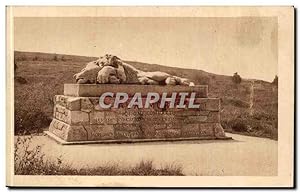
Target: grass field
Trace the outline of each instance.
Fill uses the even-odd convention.
[[[277,140],[278,136],[278,90],[276,85],[262,80],[244,80],[239,84],[234,83],[231,76],[218,75],[199,70],[177,68],[139,62],[126,61],[137,68],[146,71],[155,71],[160,70],[175,75],[188,78],[198,84],[205,84],[209,86],[209,97],[216,97],[221,98],[221,122],[226,132],[240,133],[246,135],[265,137]],[[17,67],[15,71],[15,134],[24,134],[41,132],[43,128],[49,126],[52,116],[53,108],[53,96],[57,94],[63,94],[63,83],[74,83],[73,75],[81,70],[90,61],[97,59],[92,57],[75,56],[43,53],[21,52],[15,51],[15,63]]]

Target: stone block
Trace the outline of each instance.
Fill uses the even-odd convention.
[[[105,108],[102,108],[99,104],[99,97],[85,97],[84,98],[88,98],[90,102],[88,106],[86,107],[87,109],[90,108],[94,111],[109,111],[112,109],[108,108],[109,109]],[[84,97],[82,97],[80,97],[82,98]]]
[[[216,137],[219,138],[225,138],[226,136],[223,128],[220,123],[215,123],[214,126],[214,132]]]
[[[212,111],[207,114],[209,115],[194,115],[186,116],[184,120],[184,123],[188,124],[193,123],[215,123],[220,122],[220,112],[214,111]]]
[[[208,117],[207,122],[212,123],[220,123],[220,112],[213,112],[213,111],[209,113]]]
[[[55,105],[59,105],[66,108],[70,110],[80,110],[80,97],[75,97],[60,95],[56,95],[54,98],[54,103]]]
[[[99,124],[97,125],[101,124],[105,124],[105,116],[104,112],[101,112],[96,111],[92,112],[88,115],[90,115],[90,124]]]
[[[69,113],[67,117],[66,123],[68,123],[72,125],[79,125],[88,124],[90,123],[89,118],[89,114],[85,112],[79,111],[69,111]]]
[[[181,129],[181,133],[182,137],[196,137],[200,136],[199,125],[197,124],[185,124]]]
[[[69,126],[68,133],[66,140],[66,141],[70,142],[77,141],[87,141],[88,139],[88,134],[86,130],[83,126]]]
[[[156,133],[156,130],[166,130],[167,128],[167,124],[162,123],[158,124],[154,123],[156,124],[141,124],[140,127],[142,131],[144,138],[150,139],[153,138],[157,138],[155,137]]]
[[[99,140],[110,139],[114,139],[114,129],[113,125],[89,125],[91,126],[87,127],[86,128],[88,135],[88,140]]]
[[[55,104],[54,111],[54,112],[58,112],[63,114],[67,114],[68,111],[65,106],[63,106],[59,104],[57,104],[56,106]]]
[[[105,120],[106,124],[117,124],[118,122],[118,118],[116,113],[114,112],[105,112]]]
[[[138,117],[137,115],[127,115],[121,114],[120,116],[119,114],[117,120],[118,124],[133,124],[137,122],[139,118]]]
[[[81,98],[81,111],[88,112],[92,112],[90,111],[94,110],[94,106],[93,104],[88,97],[85,97]]]
[[[54,118],[55,118],[62,121],[67,122],[65,121],[66,119],[66,115],[63,114],[58,112],[55,112],[55,114]]]
[[[55,118],[66,123],[68,123],[68,118],[70,111],[60,104],[56,104],[54,108],[54,115],[53,113],[54,118]]]
[[[67,138],[68,133],[68,129],[69,125],[54,118],[50,124],[49,129],[50,133],[51,132],[62,139],[66,140]]]
[[[142,125],[141,128],[142,128],[143,136],[144,138],[149,139],[153,139],[155,138],[156,130],[155,128],[150,125]]]
[[[55,119],[54,118],[50,124],[49,129],[50,133],[51,132],[62,139],[69,142],[74,141],[82,141],[87,140],[87,133],[83,126],[72,126],[59,120]]]
[[[72,111],[79,111],[81,108],[81,99],[78,97],[69,97],[66,102],[66,108]]]
[[[56,95],[53,97],[54,105],[58,104],[59,100],[59,97],[62,95]]]
[[[155,138],[180,138],[181,136],[181,130],[179,129],[168,129],[164,130],[156,130],[155,133]]]
[[[187,124],[196,123],[207,122],[208,118],[208,116],[204,116],[201,115],[197,116],[188,116],[184,119],[184,123]]]
[[[195,101],[195,103],[200,105],[200,106],[199,110],[204,111],[219,111],[220,109],[220,99],[218,98],[196,98]]]
[[[54,98],[54,104],[58,104],[65,107],[66,106],[67,96],[63,95],[56,95]]]
[[[175,115],[167,115],[161,114],[163,115],[155,115],[143,116],[143,123],[147,124],[151,124],[166,123],[171,123],[175,121],[176,121],[176,119]]]
[[[115,133],[115,139],[136,139],[143,138],[143,134],[142,134],[141,130],[124,131],[122,130],[116,130]]]
[[[185,125],[187,125],[183,123],[183,121],[176,120],[173,122],[169,123],[166,125],[166,129],[180,129]]]
[[[201,123],[200,125],[199,123],[199,128],[200,136],[215,136],[214,134],[214,130],[215,124],[209,123]]]
[[[164,124],[162,121],[161,123],[155,124],[150,124],[149,127],[151,127],[156,130],[168,129],[167,128],[167,124]]]
[[[197,109],[186,109],[182,111],[174,111],[176,112],[170,111],[173,113],[179,118],[179,117],[183,117],[185,118],[189,116],[207,116],[212,112],[210,111],[200,111]]]

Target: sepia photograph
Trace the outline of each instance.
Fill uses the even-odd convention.
[[[294,8],[286,6],[280,7],[21,7],[7,6],[7,13],[7,139],[7,186],[52,187],[293,187],[294,135]]]

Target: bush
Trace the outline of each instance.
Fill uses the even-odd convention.
[[[27,80],[24,78],[20,76],[15,76],[14,79],[16,83],[25,84],[27,84]]]
[[[272,82],[272,84],[278,86],[278,77],[277,74]]]
[[[143,161],[142,159],[142,161],[133,167],[129,173],[129,175],[149,176],[154,176],[169,175],[173,175],[182,176],[182,168],[176,165],[169,165],[165,166],[162,168],[158,169],[154,167],[153,162],[154,161]]]
[[[240,74],[239,76],[237,72],[235,73],[234,74],[232,78],[232,81],[236,84],[240,84],[242,80],[242,77],[241,79]]]
[[[273,122],[275,121],[273,120],[268,120],[265,116],[264,118],[261,113],[262,118],[258,119],[258,115],[256,111],[253,116],[245,115],[247,116],[239,116],[233,119],[226,120],[222,120],[221,123],[222,126],[226,132],[236,132],[242,134],[253,136],[270,138],[271,139],[277,140],[278,138],[278,131],[277,124]]]
[[[267,135],[265,136],[270,138],[273,139],[278,140],[278,128],[277,128],[273,126],[268,124],[264,124],[264,134]]]
[[[18,67],[17,64],[16,58],[14,58],[14,71],[16,71]]]
[[[30,136],[28,137],[22,137],[24,138],[19,137],[18,136],[14,146],[14,167],[15,173],[16,175],[20,175],[24,174],[29,175],[36,173],[42,173],[40,165],[44,164],[43,163],[44,157],[45,155],[41,153],[41,146],[37,146],[31,150],[30,147],[32,137]]]
[[[54,61],[58,61],[58,56],[56,55],[54,55],[53,59]]]
[[[51,122],[51,118],[47,116],[43,111],[42,113],[39,109],[35,109],[33,108],[28,111],[28,109],[19,109],[18,113],[15,113],[15,134],[18,135],[25,135],[35,133],[40,133],[44,130],[41,128],[48,126],[49,126],[50,122]]]
[[[16,135],[36,133],[42,132],[44,127],[49,126],[52,118],[53,110],[53,106],[51,102],[50,98],[56,94],[51,94],[56,90],[53,86],[42,83],[38,83],[36,84],[27,84],[19,85],[15,87],[15,106],[14,119],[15,117],[14,125]]]
[[[231,125],[233,131],[242,132],[247,132],[248,128],[247,124],[242,120],[240,119],[236,119],[236,120],[231,122],[232,127]]]
[[[15,143],[14,147],[14,163],[15,175],[97,175],[101,176],[106,175],[112,176],[123,175],[156,176],[160,176],[164,175],[169,176],[183,176],[182,168],[176,165],[169,165],[159,168],[155,168],[152,161],[142,161],[134,166],[130,167],[121,167],[117,164],[111,164],[89,168],[88,167],[79,169],[74,168],[64,162],[61,156],[53,160],[49,160],[45,159],[45,155],[42,151],[42,146],[38,146],[32,147],[31,141],[33,137],[29,136],[24,136],[22,137],[18,137]]]
[[[32,60],[35,61],[39,60],[38,56],[34,56]]]

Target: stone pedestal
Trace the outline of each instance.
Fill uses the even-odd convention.
[[[114,85],[64,84],[64,95],[56,95],[53,118],[47,134],[63,144],[90,143],[132,142],[145,141],[157,141],[207,139],[228,139],[225,134],[220,124],[220,100],[217,98],[207,98],[207,86],[197,86],[193,87],[179,86],[133,85]],[[155,103],[149,108],[134,108],[128,109],[125,104],[117,108],[102,109],[99,104],[99,97],[106,92],[110,92],[114,93],[121,92],[125,92],[131,97],[137,92],[141,93],[142,97],[146,96],[148,92],[155,92],[161,94],[164,92],[170,94],[173,92],[195,92],[196,96],[195,103],[200,104],[198,109],[159,108]]]

